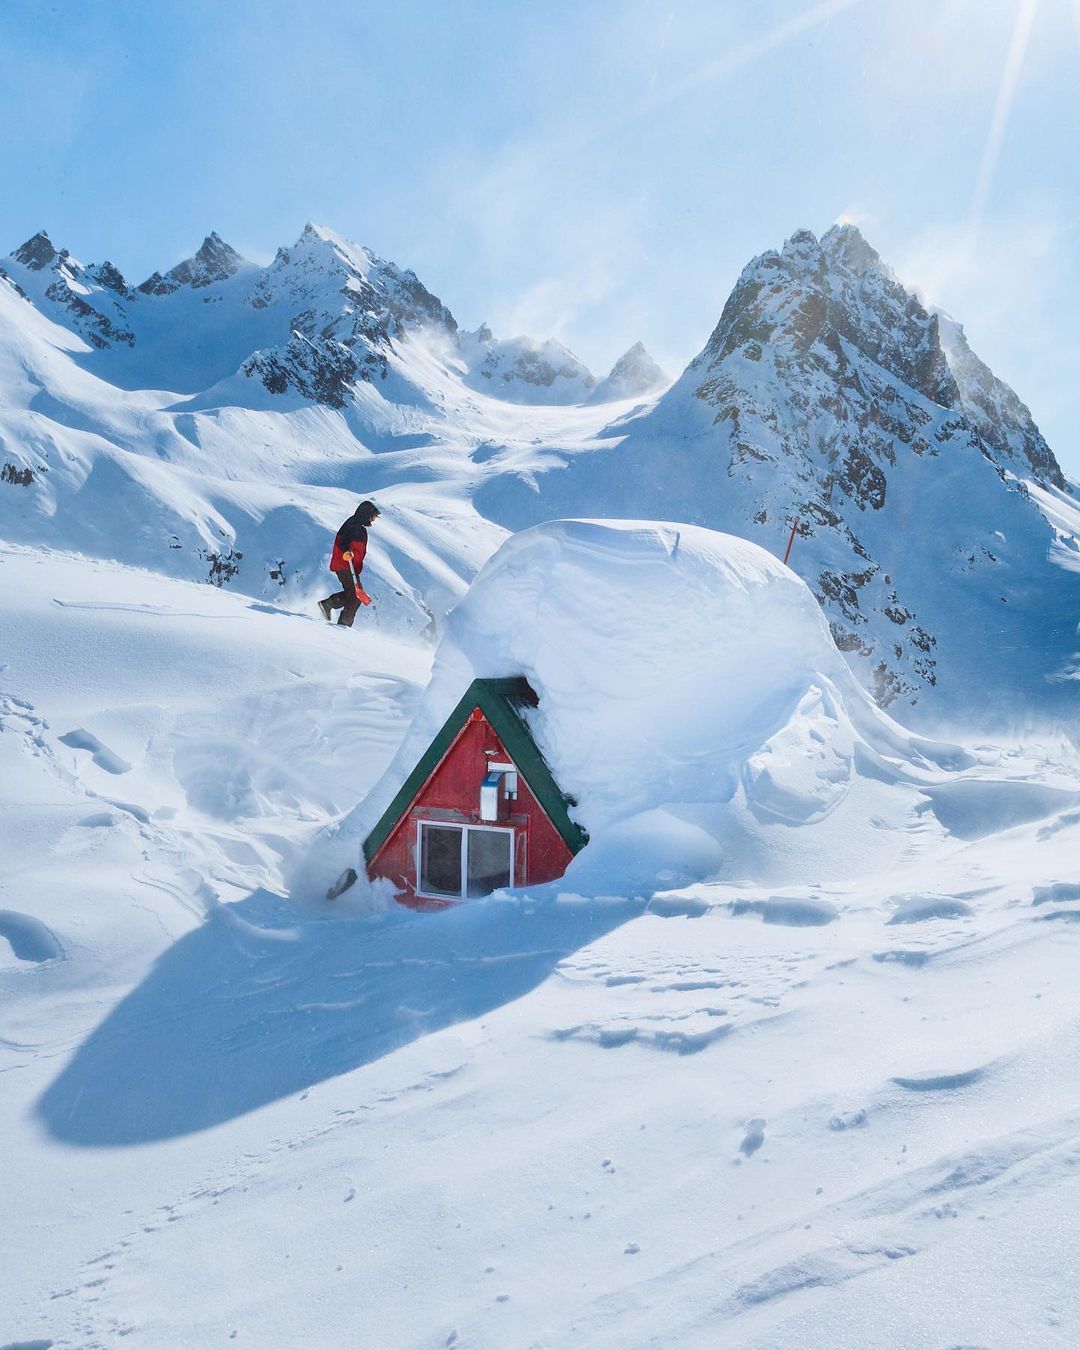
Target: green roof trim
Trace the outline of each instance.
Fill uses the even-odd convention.
[[[495,731],[509,756],[572,853],[576,854],[588,841],[587,832],[570,817],[568,808],[575,803],[559,788],[546,761],[522,715],[524,709],[538,706],[538,697],[523,676],[494,679],[477,678],[471,684],[364,842],[365,861],[371,862],[447,752],[474,709],[479,708]]]

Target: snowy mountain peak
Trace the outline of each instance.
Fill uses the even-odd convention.
[[[827,232],[820,243],[809,230],[799,230],[786,241],[781,252],[768,252],[753,260],[743,272],[705,349],[692,368],[713,366],[739,350],[755,361],[766,343],[775,344],[778,355],[812,362],[816,343],[833,352],[833,361],[846,361],[845,344],[941,406],[956,406],[960,396],[939,341],[936,320],[899,282],[853,226],[841,226]]]
[[[370,249],[352,243],[328,228],[308,223],[293,247],[280,249],[269,267],[264,270],[246,301],[252,309],[287,315],[289,338],[283,343],[256,351],[241,367],[246,375],[259,378],[271,394],[290,390],[329,407],[344,407],[356,382],[387,378],[393,340],[405,340],[411,330],[430,328],[445,336],[456,337],[457,323],[447,307],[420,282],[414,273],[376,256]]]
[[[39,231],[15,250],[12,256],[15,260],[31,270],[38,271],[49,266],[56,260],[58,253],[48,235],[45,231]]]
[[[671,377],[658,366],[642,343],[638,340],[615,363],[607,376],[597,384],[589,399],[591,403],[605,402],[647,395],[671,383]]]
[[[810,230],[803,228],[796,230],[785,242],[779,255],[769,253],[765,257],[779,257],[791,271],[804,276],[822,277],[830,270],[842,272],[854,279],[860,279],[869,272],[876,271],[891,283],[898,284],[895,275],[861,233],[856,226],[849,224],[838,224],[833,226],[818,239]]]
[[[334,251],[352,265],[364,268],[377,260],[375,254],[365,246],[353,242],[326,226],[308,222],[304,227],[295,247],[300,248],[306,246],[314,247],[325,246]]]
[[[499,497],[500,521],[517,527],[560,516],[664,516],[757,539],[782,556],[795,526],[791,564],[810,585],[830,622],[834,639],[881,705],[913,705],[940,686],[953,699],[978,680],[1006,704],[1017,686],[1074,668],[1077,577],[1071,548],[1060,567],[1046,561],[1056,537],[1035,503],[1062,481],[1056,462],[1020,400],[971,352],[959,326],[932,312],[905,288],[856,229],[839,225],[820,238],[803,229],[745,267],[704,350],[659,402],[621,424],[617,454],[582,456],[563,472]],[[978,643],[986,630],[999,635],[1013,672],[984,670]],[[1017,675],[1027,658],[1042,665]],[[1016,479],[1035,478],[1030,494]]]
[[[496,339],[489,326],[484,324],[474,332],[458,334],[459,352],[467,367],[465,381],[471,387],[510,402],[556,405],[584,402],[596,384],[596,378],[572,352],[556,339],[538,340],[522,335],[509,339]]]
[[[849,224],[835,224],[822,237],[820,243],[823,254],[833,264],[844,268],[855,276],[861,276],[873,267],[882,271],[891,279],[895,280],[894,275],[855,225]]]
[[[385,342],[408,327],[432,326],[454,334],[458,326],[448,308],[421,284],[414,272],[382,259],[365,246],[355,244],[327,227],[308,223],[293,247],[279,249],[272,264],[264,271],[249,300],[256,309],[283,302],[311,305],[316,315],[338,316],[343,306],[348,315],[364,313],[377,330],[366,334],[374,340]]]
[[[809,273],[820,273],[823,267],[823,256],[820,245],[815,235],[807,229],[799,229],[784,242],[780,256],[792,271],[800,274]]]
[[[57,250],[46,232],[39,231],[5,259],[4,272],[25,297],[50,318],[75,332],[97,350],[107,348],[119,343],[129,346],[134,342],[122,301],[130,297],[128,285],[119,270],[112,263],[85,266],[66,249]]]
[[[227,280],[245,265],[244,258],[215,232],[210,233],[194,255],[178,264],[163,275],[157,271],[139,285],[138,290],[144,294],[160,295],[173,293],[184,285],[198,290],[214,283]]]
[[[122,296],[126,296],[130,293],[131,287],[119,269],[107,259],[103,264],[89,266],[85,271],[102,286]]]

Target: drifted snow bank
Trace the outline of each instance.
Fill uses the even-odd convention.
[[[884,821],[910,818],[917,783],[930,785],[967,761],[960,751],[908,734],[878,710],[844,664],[812,593],[794,573],[755,544],[698,527],[641,521],[564,520],[539,525],[505,541],[449,616],[429,686],[404,742],[382,781],[337,831],[335,862],[362,841],[473,678],[525,675],[540,697],[530,720],[538,743],[592,839],[559,888],[590,894],[638,892],[716,876],[731,880],[805,879],[806,868],[857,866],[872,854],[880,864]]]

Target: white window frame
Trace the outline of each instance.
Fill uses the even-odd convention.
[[[516,852],[515,827],[495,826],[436,819],[418,819],[416,823],[415,852],[416,897],[452,902],[485,897],[468,897],[467,892],[468,883],[467,860],[467,831],[510,834],[510,877],[508,889],[516,885]],[[456,896],[448,893],[432,893],[421,890],[422,870],[422,831],[425,826],[459,830],[461,834],[461,856],[460,860],[461,890]]]

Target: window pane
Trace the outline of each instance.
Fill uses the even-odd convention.
[[[431,894],[461,897],[461,830],[453,827],[422,825],[421,830],[421,858],[420,891]]]
[[[496,889],[510,886],[512,833],[508,831],[469,830],[467,848],[468,897],[487,896]]]

